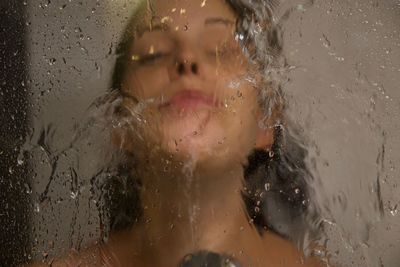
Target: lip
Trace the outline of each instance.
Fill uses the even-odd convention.
[[[190,90],[186,89],[181,91],[180,91],[174,95],[167,101],[159,106],[162,107],[172,107],[180,109],[186,109],[184,110],[192,109],[196,108],[200,106],[217,107],[219,102],[211,95],[205,93],[199,90]]]

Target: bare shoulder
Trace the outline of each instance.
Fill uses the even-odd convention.
[[[316,257],[311,256],[307,257],[300,251],[296,247],[296,246],[289,241],[270,231],[266,231],[263,236],[264,247],[266,255],[271,263],[271,266],[277,266],[300,267],[325,267],[328,265]],[[270,261],[273,259],[274,263]]]

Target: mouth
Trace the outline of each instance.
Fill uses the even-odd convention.
[[[213,96],[205,93],[198,90],[182,90],[173,96],[167,101],[161,104],[160,104],[159,108],[175,108],[181,110],[192,110],[197,108],[201,106],[204,106],[212,108],[218,107],[218,100]]]

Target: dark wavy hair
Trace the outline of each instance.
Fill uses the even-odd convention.
[[[307,221],[316,217],[316,213],[311,204],[310,198],[312,191],[307,184],[313,179],[306,165],[307,151],[298,132],[294,130],[284,118],[284,98],[279,83],[268,78],[271,69],[279,65],[282,57],[282,43],[281,32],[278,24],[274,24],[273,11],[278,3],[273,0],[226,0],[238,16],[236,28],[238,38],[249,61],[257,65],[260,72],[265,74],[266,78],[260,85],[260,105],[264,110],[267,117],[279,113],[279,118],[273,126],[275,135],[274,143],[271,150],[254,150],[248,157],[248,164],[243,166],[244,174],[244,181],[242,195],[248,214],[261,235],[264,230],[269,229],[288,239],[293,239],[310,229]],[[105,208],[103,214],[106,218],[108,231],[117,231],[130,227],[140,218],[142,211],[138,191],[140,187],[140,178],[134,175],[135,166],[130,159],[129,164],[120,164],[114,174],[110,176],[104,184],[102,190],[105,194]],[[113,73],[112,84],[113,90],[120,90],[127,60],[129,60],[129,46],[134,40],[135,25],[139,19],[139,12],[135,12],[130,20],[121,40],[117,51],[118,55]]]

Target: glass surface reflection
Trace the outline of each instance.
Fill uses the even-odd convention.
[[[113,91],[98,101],[97,106],[106,105],[111,139],[115,172],[105,182],[101,188],[105,201],[104,221],[109,225],[104,240],[86,250],[56,260],[55,264],[80,264],[91,266],[276,266],[283,263],[287,266],[323,266],[322,262],[311,256],[306,256],[295,247],[295,235],[302,236],[319,227],[315,221],[316,211],[310,204],[307,183],[312,177],[304,161],[307,154],[300,136],[285,118],[285,103],[278,80],[271,78],[281,63],[281,44],[279,29],[274,23],[272,15],[273,4],[260,3],[251,5],[241,1],[160,1],[141,1],[128,24],[120,43],[113,79]]]
[[[16,266],[8,262],[29,262],[37,265],[76,266],[397,266],[400,224],[398,220],[399,190],[397,184],[400,145],[398,135],[400,109],[398,87],[399,60],[398,9],[393,1],[377,1],[239,0],[145,0],[91,1],[39,0],[10,5],[7,18],[22,21],[14,33],[8,22],[2,28],[7,51],[3,53],[5,76],[0,97],[3,104],[3,145],[1,149],[3,177],[0,181],[5,207],[0,216],[6,218],[3,229],[6,263],[0,258],[0,266]]]

